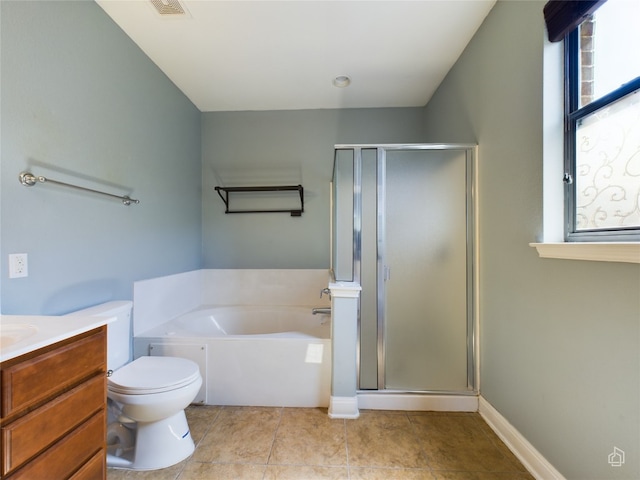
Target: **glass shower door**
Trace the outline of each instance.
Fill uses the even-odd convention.
[[[462,391],[470,389],[468,354],[469,290],[468,257],[471,253],[468,240],[470,234],[466,153],[461,150],[399,151],[387,150],[384,165],[384,193],[378,201],[378,208],[384,208],[384,224],[379,226],[378,235],[383,235],[383,272],[378,281],[383,283],[384,298],[382,307],[384,348],[384,389],[408,391]]]

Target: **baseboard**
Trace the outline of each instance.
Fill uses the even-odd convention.
[[[441,395],[431,394],[427,395],[409,394],[379,393],[360,393],[357,395],[358,407],[362,409],[383,410],[429,411],[441,411],[478,412],[478,397],[475,395]]]
[[[328,413],[329,417],[333,419],[355,419],[359,417],[358,401],[358,397],[339,397],[331,396]]]
[[[486,400],[482,396],[479,399],[479,413],[487,423],[534,477],[541,480],[565,480],[565,477],[552,466],[515,428]]]

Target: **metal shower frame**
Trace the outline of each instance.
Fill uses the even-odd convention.
[[[353,150],[353,224],[352,281],[361,284],[362,252],[362,150],[375,150],[377,167],[377,293],[377,390],[358,390],[367,393],[391,393],[476,395],[479,390],[478,333],[477,250],[477,201],[476,197],[477,173],[477,145],[473,144],[336,144],[333,150]],[[404,391],[385,389],[385,359],[384,336],[385,331],[384,304],[384,285],[385,267],[383,262],[385,254],[385,223],[384,212],[386,184],[386,151],[437,151],[440,150],[465,151],[466,178],[467,274],[467,390],[461,391],[422,390],[418,391]],[[357,357],[358,385],[360,385],[360,353],[361,321],[359,307],[358,316],[358,336]]]

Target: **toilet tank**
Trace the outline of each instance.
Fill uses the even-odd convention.
[[[107,324],[107,368],[114,371],[127,363],[131,360],[132,346],[131,327],[132,301],[112,301],[70,313],[67,315],[80,316],[89,316],[114,317],[115,321]]]

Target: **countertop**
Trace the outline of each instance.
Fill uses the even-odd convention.
[[[81,316],[41,316],[19,315],[0,315],[0,363],[16,357],[94,329],[110,323],[116,319],[115,317]]]

